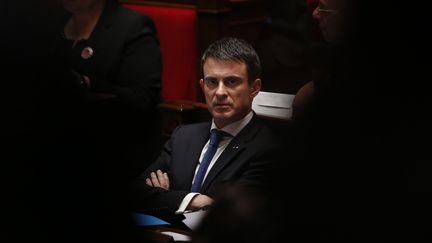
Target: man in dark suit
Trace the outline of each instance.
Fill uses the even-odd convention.
[[[203,55],[201,62],[203,77],[200,82],[210,112],[213,118],[212,122],[203,123],[180,126],[174,131],[171,138],[166,144],[159,158],[137,179],[132,188],[132,197],[136,209],[155,215],[168,217],[191,210],[198,210],[211,205],[225,186],[235,185],[258,187],[270,185],[277,167],[277,147],[276,140],[272,133],[259,121],[251,108],[253,99],[258,93],[261,87],[259,57],[251,46],[243,40],[232,38],[224,38],[210,45]],[[216,151],[204,173],[204,179],[199,178],[206,161],[206,153],[210,148],[209,137],[212,129],[222,130],[225,135],[219,143]]]

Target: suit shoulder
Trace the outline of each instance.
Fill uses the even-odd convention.
[[[192,134],[198,131],[207,130],[209,130],[211,125],[211,123],[209,122],[205,122],[201,123],[196,123],[192,124],[180,125],[174,130],[173,134],[184,134],[184,133],[188,134]]]
[[[154,25],[154,22],[151,17],[143,13],[138,12],[134,10],[122,6],[118,6],[117,13],[120,19],[123,21],[131,23],[139,23],[152,26]]]
[[[257,140],[262,141],[267,141],[266,145],[270,146],[274,146],[276,144],[280,144],[280,136],[266,124],[260,120],[259,119],[255,122],[257,122],[258,129],[257,136]]]
[[[119,33],[124,33],[124,35],[128,36],[127,39],[131,40],[135,40],[142,37],[151,37],[157,39],[157,31],[154,22],[150,17],[146,15],[127,8],[119,5],[113,7],[113,9],[109,10],[111,14],[109,22],[112,28],[116,30],[112,32],[118,33],[118,35],[122,35]]]

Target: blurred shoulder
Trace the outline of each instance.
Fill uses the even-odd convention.
[[[117,19],[123,21],[123,22],[134,23],[139,23],[152,26],[154,25],[153,21],[151,17],[141,12],[139,12],[124,6],[116,3],[111,6],[112,10],[115,14]]]

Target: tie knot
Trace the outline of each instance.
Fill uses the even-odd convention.
[[[209,144],[213,146],[217,146],[223,137],[225,137],[232,136],[226,132],[225,132],[221,130],[216,129],[212,129],[210,133],[210,140]]]

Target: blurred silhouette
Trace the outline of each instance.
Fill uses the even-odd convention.
[[[55,235],[51,232],[53,224],[49,221],[56,212],[46,208],[47,198],[47,188],[41,187],[42,178],[50,174],[41,169],[50,163],[44,160],[39,160],[36,156],[41,146],[34,135],[36,123],[37,84],[46,78],[48,62],[45,55],[49,47],[49,41],[53,36],[55,25],[55,21],[61,8],[57,1],[41,1],[32,0],[24,2],[16,1],[1,1],[0,6],[0,23],[2,34],[0,45],[2,73],[2,99],[1,106],[2,114],[1,141],[4,145],[0,151],[0,158],[2,162],[0,166],[0,179],[3,202],[1,212],[1,242],[22,242],[30,239],[36,241],[50,241],[50,235]]]
[[[52,109],[57,109],[64,116],[59,118],[64,126],[59,128],[64,135],[57,135],[59,142],[72,142],[80,144],[80,149],[88,149],[88,153],[94,153],[99,160],[112,161],[120,176],[135,177],[145,168],[145,161],[152,161],[160,150],[160,133],[157,110],[157,105],[160,101],[161,77],[162,64],[156,30],[153,22],[149,17],[122,7],[116,0],[107,0],[75,1],[63,0],[63,6],[68,13],[65,23],[61,21],[54,44],[52,60],[70,72],[70,78],[57,79],[43,87],[43,92],[49,93],[47,103],[55,103]]]
[[[281,223],[283,212],[279,211],[280,207],[276,207],[276,205],[271,205],[267,194],[260,190],[250,188],[234,187],[229,187],[216,198],[216,202],[205,217],[193,235],[193,242],[199,243],[228,242],[248,242],[252,243],[265,242],[278,242],[285,239],[284,233],[286,232]]]
[[[156,30],[153,22],[149,17],[122,7],[116,0],[81,0],[77,1],[63,0],[63,7],[67,12],[65,20],[59,23],[51,52],[52,61],[63,74],[58,75],[42,85],[41,91],[45,115],[42,119],[49,127],[45,126],[47,131],[52,131],[56,151],[45,151],[52,161],[56,161],[61,165],[57,167],[62,177],[57,179],[62,182],[64,192],[59,203],[78,205],[78,210],[73,212],[69,221],[73,221],[96,240],[112,242],[130,241],[132,230],[128,207],[126,202],[128,182],[139,174],[148,163],[154,159],[160,148],[160,132],[156,105],[160,102],[161,76],[162,63]],[[79,176],[79,180],[74,179]]]
[[[260,56],[262,62],[263,70],[262,76],[266,83],[263,87],[264,91],[294,94],[298,90],[301,85],[310,80],[309,72],[310,58],[309,54],[312,37],[311,24],[311,16],[308,14],[306,1],[302,0],[268,0],[264,2],[266,3],[268,16],[257,41],[257,51]]]
[[[343,227],[344,232],[350,232],[348,239],[401,239],[408,240],[425,239],[428,227],[421,222],[427,218],[423,215],[427,210],[413,193],[429,189],[423,186],[427,178],[418,168],[431,169],[425,162],[428,158],[422,139],[429,137],[430,129],[426,124],[426,97],[422,75],[426,69],[419,61],[426,52],[427,46],[421,41],[415,41],[421,33],[417,26],[423,22],[421,14],[407,18],[412,6],[406,8],[398,5],[372,1],[321,0],[313,15],[320,24],[326,47],[319,54],[323,64],[313,80],[300,89],[293,104],[296,127],[295,149],[300,170],[299,183],[304,191],[314,193],[320,196],[325,204],[324,211],[316,214],[315,221],[332,222],[333,220]],[[414,227],[409,222],[419,222]],[[344,201],[342,207],[338,202]]]
[[[1,231],[5,242],[20,242],[27,240],[49,242],[127,242],[133,240],[124,195],[129,171],[140,170],[133,167],[128,157],[122,157],[122,153],[135,157],[140,153],[151,158],[151,154],[146,154],[142,141],[149,139],[153,133],[158,133],[157,125],[146,127],[155,116],[151,114],[159,100],[159,88],[157,83],[153,91],[155,96],[149,99],[149,112],[145,113],[142,106],[128,109],[126,104],[135,103],[127,98],[128,88],[123,84],[119,85],[119,99],[94,100],[80,84],[85,73],[79,73],[81,66],[73,71],[59,58],[53,58],[53,42],[62,36],[64,11],[60,1],[49,1],[1,2],[1,25],[5,35],[1,40],[2,66],[7,67],[3,75],[4,80],[5,100],[5,125],[2,129],[2,138],[7,144],[2,152],[2,174],[2,183],[6,205],[2,219],[7,227]],[[140,51],[143,39],[149,41],[143,48],[151,48],[155,56],[144,56],[156,65],[147,67],[155,73],[150,82],[160,83],[159,69],[160,65],[159,52],[155,31],[149,19],[138,14],[127,11],[125,15],[117,16],[123,21],[115,21],[108,32],[123,27],[116,27],[125,21],[124,33],[131,29],[127,40],[122,41],[128,45],[137,44],[137,49],[123,54],[128,57],[115,59],[117,63],[124,63]],[[124,76],[132,75],[141,82],[142,76],[107,64],[109,75],[117,76],[116,72],[122,70]],[[142,129],[132,130],[136,123],[152,132],[142,134]],[[115,36],[100,43],[117,42],[122,35]],[[97,54],[114,54],[114,47],[109,52],[101,51]],[[92,80],[94,73],[89,71],[86,75]],[[158,136],[151,144],[158,147]],[[135,97],[143,98],[141,92],[137,92]],[[141,91],[142,87],[137,84],[133,86]],[[145,69],[134,65],[133,69]],[[93,81],[100,77],[95,74]],[[102,69],[94,68],[96,73]],[[147,114],[149,119],[142,120]],[[115,124],[112,130],[109,124]],[[107,57],[102,60],[109,62]],[[93,107],[95,112],[89,112]]]
[[[216,198],[216,202],[211,208],[193,235],[193,242],[200,243],[225,242],[248,242],[253,243],[276,242],[287,242],[292,241],[299,242],[307,242],[319,240],[337,240],[352,239],[352,233],[349,228],[336,222],[312,221],[315,213],[319,213],[318,210],[326,210],[318,197],[315,201],[302,200],[302,198],[292,197],[298,195],[287,192],[287,195],[283,198],[278,195],[275,190],[262,190],[255,188],[247,188],[236,186],[227,189]]]

